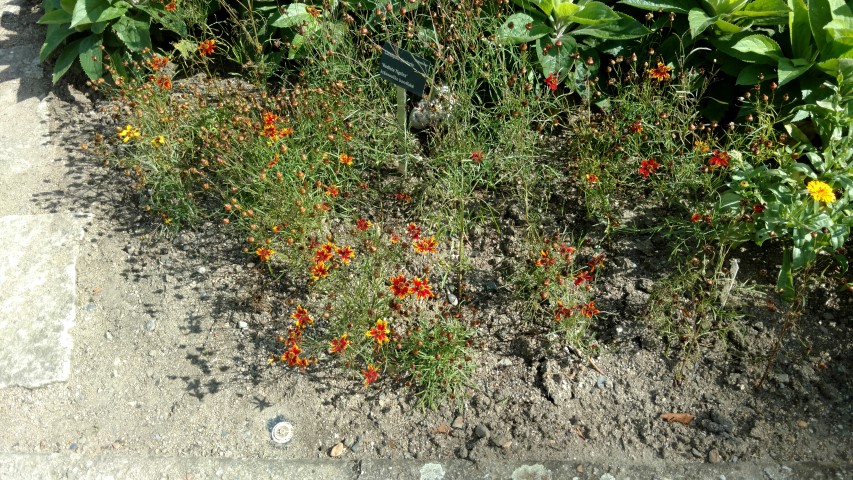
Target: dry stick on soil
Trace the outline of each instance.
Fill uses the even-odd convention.
[[[597,372],[601,375],[605,375],[605,374],[600,367],[596,364],[592,358],[588,356],[587,358],[590,364],[593,368]]]

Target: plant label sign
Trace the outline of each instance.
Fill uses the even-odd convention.
[[[417,96],[423,96],[427,75],[433,66],[426,60],[386,41],[382,47],[383,51],[380,60],[380,73],[381,77]]]

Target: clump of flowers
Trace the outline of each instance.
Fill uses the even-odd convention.
[[[728,167],[730,163],[731,158],[728,152],[714,149],[713,154],[708,160],[708,164],[712,169],[717,168],[721,168]]]
[[[216,43],[214,39],[209,39],[201,42],[198,46],[199,55],[203,57],[213,55],[215,49]]]
[[[519,294],[532,303],[526,310],[534,314],[543,310],[549,312],[559,330],[563,332],[567,341],[577,348],[583,350],[593,343],[588,331],[589,327],[601,311],[595,306],[593,284],[597,274],[604,266],[604,255],[593,255],[584,263],[579,262],[579,254],[578,249],[557,236],[544,240],[539,250],[530,255],[528,270],[519,273],[516,281],[519,285]]]

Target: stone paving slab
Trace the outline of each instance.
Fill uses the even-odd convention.
[[[662,463],[614,466],[579,461],[519,462],[492,462],[480,464],[460,460],[444,461],[390,460],[304,460],[191,457],[141,457],[114,455],[89,456],[78,454],[36,454],[0,453],[0,479],[12,478],[20,480],[58,478],[73,480],[168,479],[307,479],[330,480],[436,480],[502,479],[511,480],[627,480],[633,479],[686,480],[750,480],[847,479],[853,472],[853,466],[805,462],[788,465],[743,462],[711,464],[703,463]]]
[[[29,388],[65,380],[69,377],[72,342],[69,330],[74,326],[76,314],[76,265],[80,241],[83,237],[83,228],[90,218],[87,214],[44,214],[0,217],[0,306],[0,388],[16,385]]]

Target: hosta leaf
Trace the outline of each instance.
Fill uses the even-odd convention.
[[[112,5],[108,0],[77,0],[72,14],[71,25],[72,28],[110,20],[123,16],[131,6],[127,2],[119,1]]]
[[[151,48],[151,41],[149,31],[149,22],[145,20],[129,17],[123,17],[114,24],[112,28],[121,41],[126,45],[129,50],[134,51],[139,51],[145,48]]]
[[[76,32],[64,24],[53,24],[48,26],[45,41],[42,46],[40,52],[40,61],[44,61],[66,38]]]
[[[52,82],[55,84],[71,67],[74,61],[78,58],[79,52],[79,47],[82,39],[78,39],[66,45],[62,52],[57,59],[53,69]]]
[[[628,5],[646,10],[655,11],[673,12],[683,14],[687,13],[690,5],[683,0],[621,0],[619,3]]]

